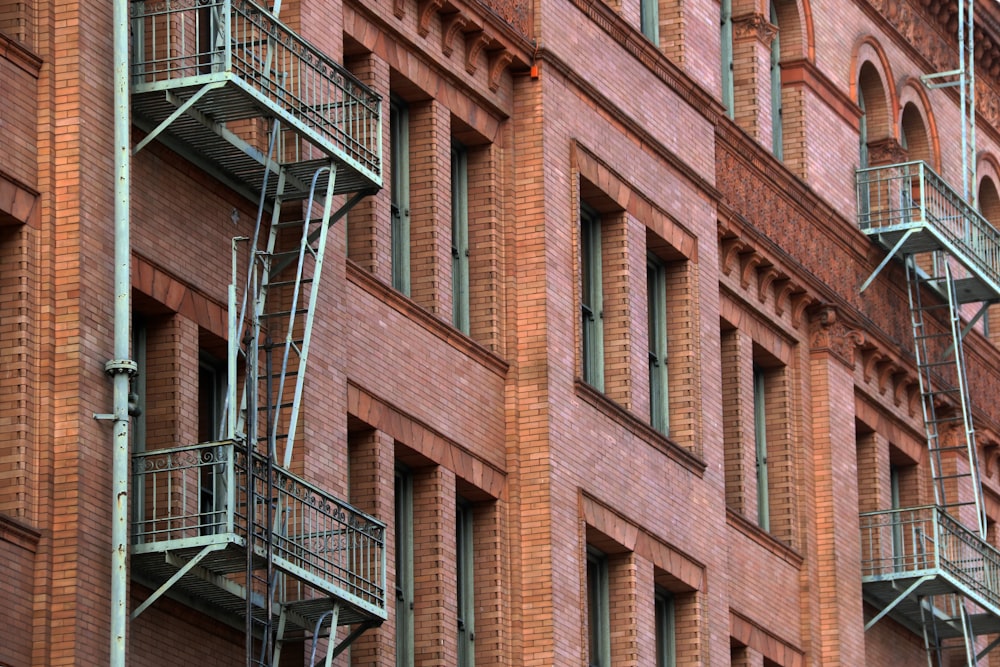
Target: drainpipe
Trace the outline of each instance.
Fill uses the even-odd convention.
[[[115,301],[114,308],[114,358],[106,364],[105,370],[113,378],[113,397],[112,486],[113,497],[111,590],[110,667],[125,667],[127,614],[127,537],[129,434],[129,400],[130,378],[136,373],[137,364],[130,356],[130,221],[129,216],[130,194],[130,127],[128,77],[129,51],[128,0],[113,0],[114,104],[114,264]]]

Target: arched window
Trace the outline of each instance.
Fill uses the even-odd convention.
[[[871,62],[865,62],[861,67],[858,78],[858,105],[862,112],[859,124],[859,167],[864,168],[871,166],[869,146],[872,142],[889,137],[889,125],[885,89],[879,72]]]
[[[901,118],[900,145],[906,150],[911,161],[921,160],[932,165],[932,155],[930,141],[924,120],[919,110],[915,104],[911,102],[905,105]]]

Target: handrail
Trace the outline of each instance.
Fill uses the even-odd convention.
[[[381,179],[381,97],[341,66],[252,0],[131,0],[132,34],[132,92],[139,92],[202,85],[229,75],[269,106],[288,116],[285,121],[317,136]]]
[[[930,506],[869,512],[860,515],[862,552],[862,576],[865,581],[910,577],[929,572],[937,571],[948,574],[968,593],[973,593],[980,601],[993,607],[992,611],[1000,615],[1000,552],[953,518],[938,506]]]
[[[133,454],[133,543],[143,551],[164,551],[237,538],[263,554],[266,534],[271,534],[274,556],[293,577],[308,584],[289,594],[296,599],[317,596],[307,589],[344,592],[369,611],[384,617],[386,564],[385,524],[278,466],[274,466],[272,479],[267,481],[265,459],[256,455],[248,468],[245,454],[229,440]],[[247,524],[247,506],[266,502],[274,503],[276,522],[269,532],[260,511],[251,530]]]
[[[878,233],[890,228],[902,229],[925,224],[948,242],[967,260],[970,269],[979,273],[994,285],[1000,285],[1000,232],[941,177],[922,161],[910,162],[859,169],[856,173],[858,227],[867,233]]]

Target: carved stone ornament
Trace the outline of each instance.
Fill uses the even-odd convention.
[[[868,143],[869,157],[869,163],[875,166],[879,165],[896,164],[908,161],[909,157],[908,152],[899,143],[895,138],[887,138],[874,141]]]
[[[733,18],[733,38],[738,41],[753,38],[765,45],[769,46],[777,35],[778,31],[777,26],[771,24],[767,17],[761,14],[749,14]]]
[[[865,337],[862,331],[850,328],[838,315],[835,306],[824,306],[816,311],[810,323],[811,327],[810,336],[810,349],[814,351],[827,351],[851,369],[855,365],[855,350],[865,343]]]

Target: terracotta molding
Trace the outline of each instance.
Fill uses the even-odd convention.
[[[771,24],[768,18],[761,14],[754,13],[732,18],[734,41],[753,39],[769,47],[778,33],[778,27]]]
[[[484,460],[444,436],[426,424],[410,416],[393,404],[379,397],[352,381],[348,381],[347,392],[347,412],[373,428],[385,433],[437,464],[443,465],[462,479],[494,498],[506,500],[506,473],[500,468]]]
[[[804,667],[804,653],[793,644],[775,635],[771,632],[734,611],[730,609],[730,636],[741,644],[748,647],[761,654],[769,660],[786,667]]]
[[[853,370],[857,349],[867,341],[864,332],[848,324],[835,307],[826,305],[818,308],[810,322],[811,327],[810,336],[810,351],[815,352],[827,352]]]
[[[442,33],[442,40],[441,49],[445,56],[450,56],[454,50],[454,43],[455,39],[468,23],[468,17],[460,13],[456,13],[449,16],[444,22]]]
[[[0,226],[11,224],[35,224],[38,209],[39,193],[25,184],[0,172]]]
[[[626,549],[636,553],[676,579],[692,590],[704,590],[705,582],[705,566],[696,559],[664,542],[651,531],[617,511],[607,504],[580,490],[579,506],[582,518],[587,525],[604,534]]]
[[[162,304],[170,310],[195,322],[201,327],[223,339],[228,339],[228,307],[209,297],[144,257],[133,253],[131,263],[132,287]]]
[[[0,541],[6,542],[29,551],[35,553],[41,537],[41,533],[14,519],[3,514],[0,514]]]
[[[418,14],[417,31],[422,37],[426,37],[430,31],[431,20],[441,8],[444,4],[444,0],[421,0],[418,3]]]
[[[491,91],[495,92],[499,89],[501,76],[513,60],[513,54],[505,49],[491,52],[488,79],[488,85]]]
[[[853,129],[858,130],[862,113],[860,109],[851,98],[824,74],[810,61],[803,59],[787,62],[781,61],[781,87],[792,86],[802,86],[810,90]]]
[[[4,34],[0,32],[0,56],[13,64],[37,79],[44,61],[37,55],[23,45]]]
[[[470,75],[475,74],[478,69],[478,63],[479,57],[485,47],[493,41],[493,37],[484,31],[471,34],[466,37],[466,50],[465,69]]]
[[[571,161],[581,175],[605,193],[623,209],[641,221],[684,257],[690,261],[697,262],[697,237],[642,193],[632,188],[628,179],[624,178],[584,146],[575,141],[571,144]],[[609,193],[621,193],[616,197]]]

